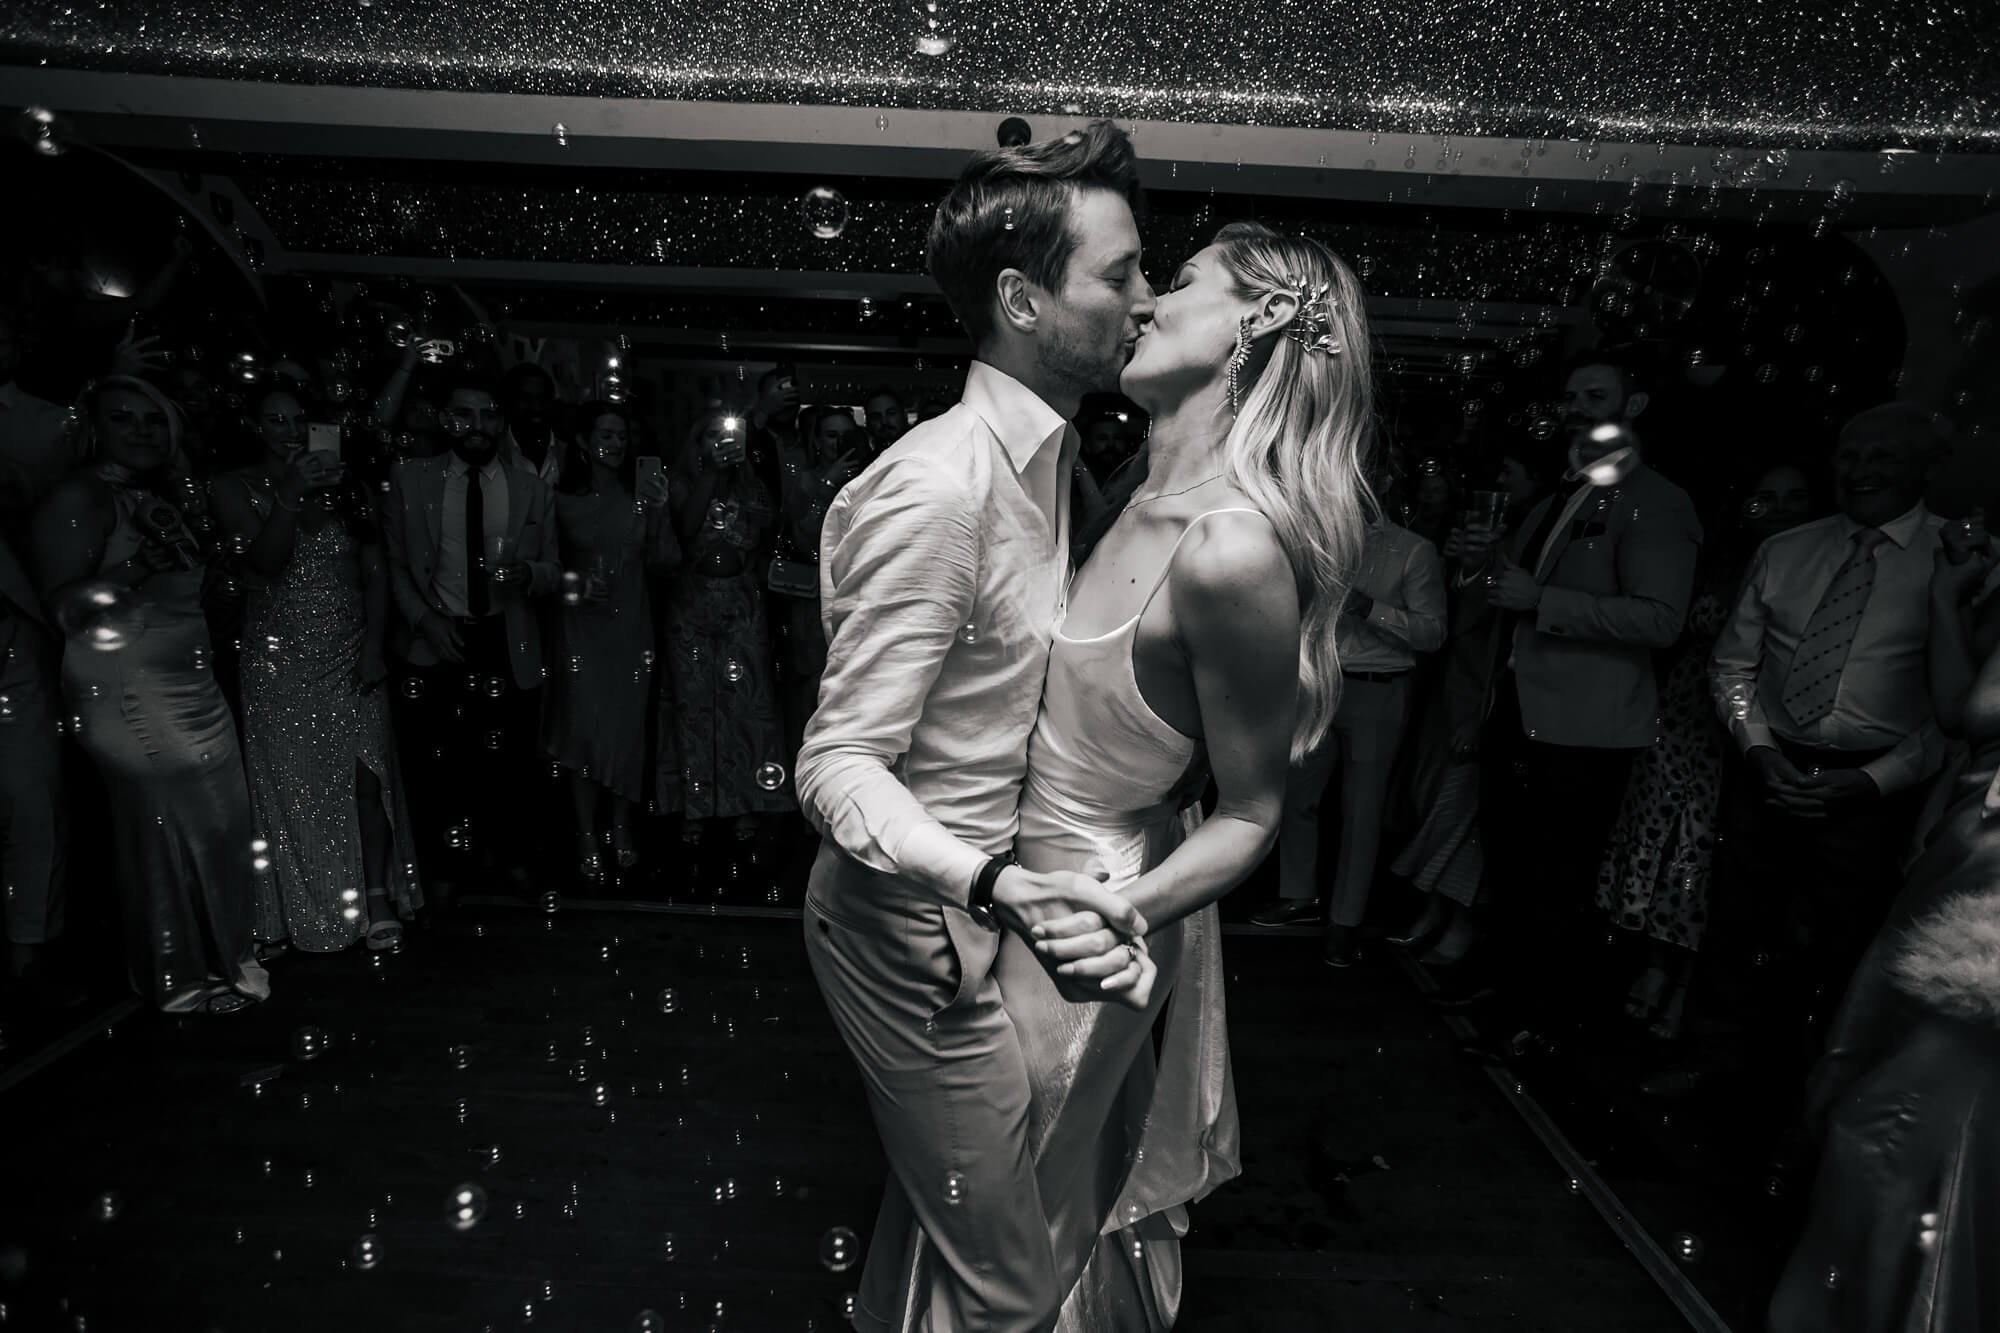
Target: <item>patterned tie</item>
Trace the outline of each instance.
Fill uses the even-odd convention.
[[[485,617],[490,610],[485,547],[483,494],[480,468],[470,468],[467,472],[465,526],[467,549],[466,563],[469,613],[475,617]]]
[[[1781,699],[1796,723],[1806,727],[1826,716],[1832,710],[1843,670],[1876,577],[1875,550],[1887,537],[1878,529],[1866,528],[1854,534],[1855,551],[1840,566],[1807,624],[1787,676]]]

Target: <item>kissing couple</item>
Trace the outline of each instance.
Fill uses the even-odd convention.
[[[1137,163],[1127,135],[1105,121],[1052,141],[976,154],[936,212],[927,263],[977,348],[959,405],[914,429],[839,493],[824,519],[820,573],[828,662],[796,770],[801,806],[823,837],[806,896],[805,941],[816,980],[863,1079],[891,1173],[867,1258],[854,1324],[867,1330],[1018,1333],[1168,1329],[1179,1310],[1186,1206],[1239,1172],[1216,902],[1256,866],[1275,840],[1290,759],[1310,752],[1332,719],[1341,680],[1333,632],[1372,506],[1363,472],[1373,423],[1362,288],[1324,245],[1248,223],[1225,227],[1156,294],[1142,270]],[[1069,494],[1080,441],[1070,422],[1084,393],[1117,388],[1152,414],[1147,477],[1072,579]],[[1212,774],[1218,799],[1210,816],[1181,797]]]

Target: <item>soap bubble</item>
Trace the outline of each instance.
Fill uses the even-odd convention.
[[[656,1002],[659,1012],[670,1015],[678,1010],[678,996],[676,990],[670,986],[659,991]]]
[[[944,1179],[942,1191],[945,1202],[955,1206],[964,1203],[967,1191],[967,1182],[963,1175],[955,1171],[947,1174]]]
[[[543,912],[554,915],[561,908],[561,897],[559,893],[553,890],[543,892],[540,901]]]
[[[852,1229],[842,1226],[837,1226],[825,1232],[820,1243],[819,1255],[821,1264],[831,1272],[842,1272],[852,1267],[858,1258],[860,1247],[859,1238]]]
[[[15,119],[16,136],[26,143],[37,154],[44,157],[59,157],[67,152],[73,140],[73,133],[67,119],[46,107],[30,106],[18,112]]]
[[[810,232],[815,238],[826,240],[837,238],[843,233],[851,218],[851,207],[843,193],[826,186],[816,186],[803,197],[801,207],[802,215]]]
[[[315,1026],[302,1026],[292,1033],[290,1043],[292,1054],[301,1061],[311,1061],[325,1054],[329,1044],[325,1032]]]
[[[81,638],[98,651],[113,651],[123,648],[128,641],[128,622],[133,603],[131,591],[110,582],[91,582],[80,585],[64,596],[54,609],[58,624],[65,634]]]
[[[470,1062],[470,1047],[462,1044],[455,1044],[449,1048],[449,1054],[454,1068],[460,1070],[466,1069]]]
[[[640,1311],[632,1323],[632,1333],[665,1333],[667,1325],[663,1316],[657,1310],[648,1309]]]
[[[1683,1264],[1697,1264],[1705,1255],[1705,1244],[1699,1236],[1689,1232],[1678,1232],[1672,1237],[1671,1252]]]
[[[569,144],[569,134],[564,123],[556,122],[552,127],[552,133],[558,147],[567,148]]]
[[[743,666],[738,660],[732,658],[726,661],[723,673],[725,680],[732,684],[738,683],[742,680],[745,673]]]
[[[378,1238],[372,1234],[363,1234],[355,1242],[351,1252],[351,1258],[354,1268],[360,1271],[370,1271],[376,1268],[381,1260],[381,1247]]]
[[[574,606],[579,605],[583,599],[584,577],[579,572],[566,570],[560,575],[560,598],[565,605]]]
[[[758,786],[765,791],[776,791],[783,787],[786,777],[785,768],[774,762],[766,762],[758,767],[754,774],[754,778]]]
[[[918,53],[930,57],[940,57],[950,52],[954,45],[953,39],[948,35],[934,28],[929,28],[917,37],[915,47]]]
[[[92,1213],[98,1220],[106,1222],[114,1221],[121,1215],[123,1208],[123,1197],[116,1191],[106,1191],[101,1193],[93,1200]]]

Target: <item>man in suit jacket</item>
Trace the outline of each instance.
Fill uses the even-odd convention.
[[[525,876],[508,838],[533,825],[523,820],[534,759],[540,685],[546,674],[534,600],[555,590],[559,579],[552,490],[531,471],[500,456],[507,421],[494,387],[477,378],[463,378],[450,389],[441,415],[454,447],[441,456],[406,461],[393,471],[383,525],[397,617],[389,645],[405,667],[398,682],[399,724],[418,779],[408,785],[425,833],[442,832],[446,857],[427,878],[452,880],[454,866],[469,851],[479,863]]]
[[[1655,740],[1658,698],[1653,654],[1671,646],[1683,631],[1703,531],[1686,492],[1644,465],[1632,423],[1645,406],[1646,396],[1629,370],[1598,358],[1575,364],[1565,389],[1570,465],[1566,483],[1536,506],[1475,582],[1495,609],[1493,687],[1481,740],[1482,836],[1488,853],[1488,890],[1501,906],[1500,924],[1522,936],[1509,952],[1527,976],[1546,981],[1567,972],[1560,954],[1589,912],[1598,863],[1621,804],[1632,760]]]

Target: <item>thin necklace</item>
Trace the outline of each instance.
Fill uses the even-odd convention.
[[[1226,472],[1220,472],[1179,490],[1160,493],[1139,498],[1135,497],[1127,501],[1126,510],[1161,499],[1182,495],[1227,476]]]

